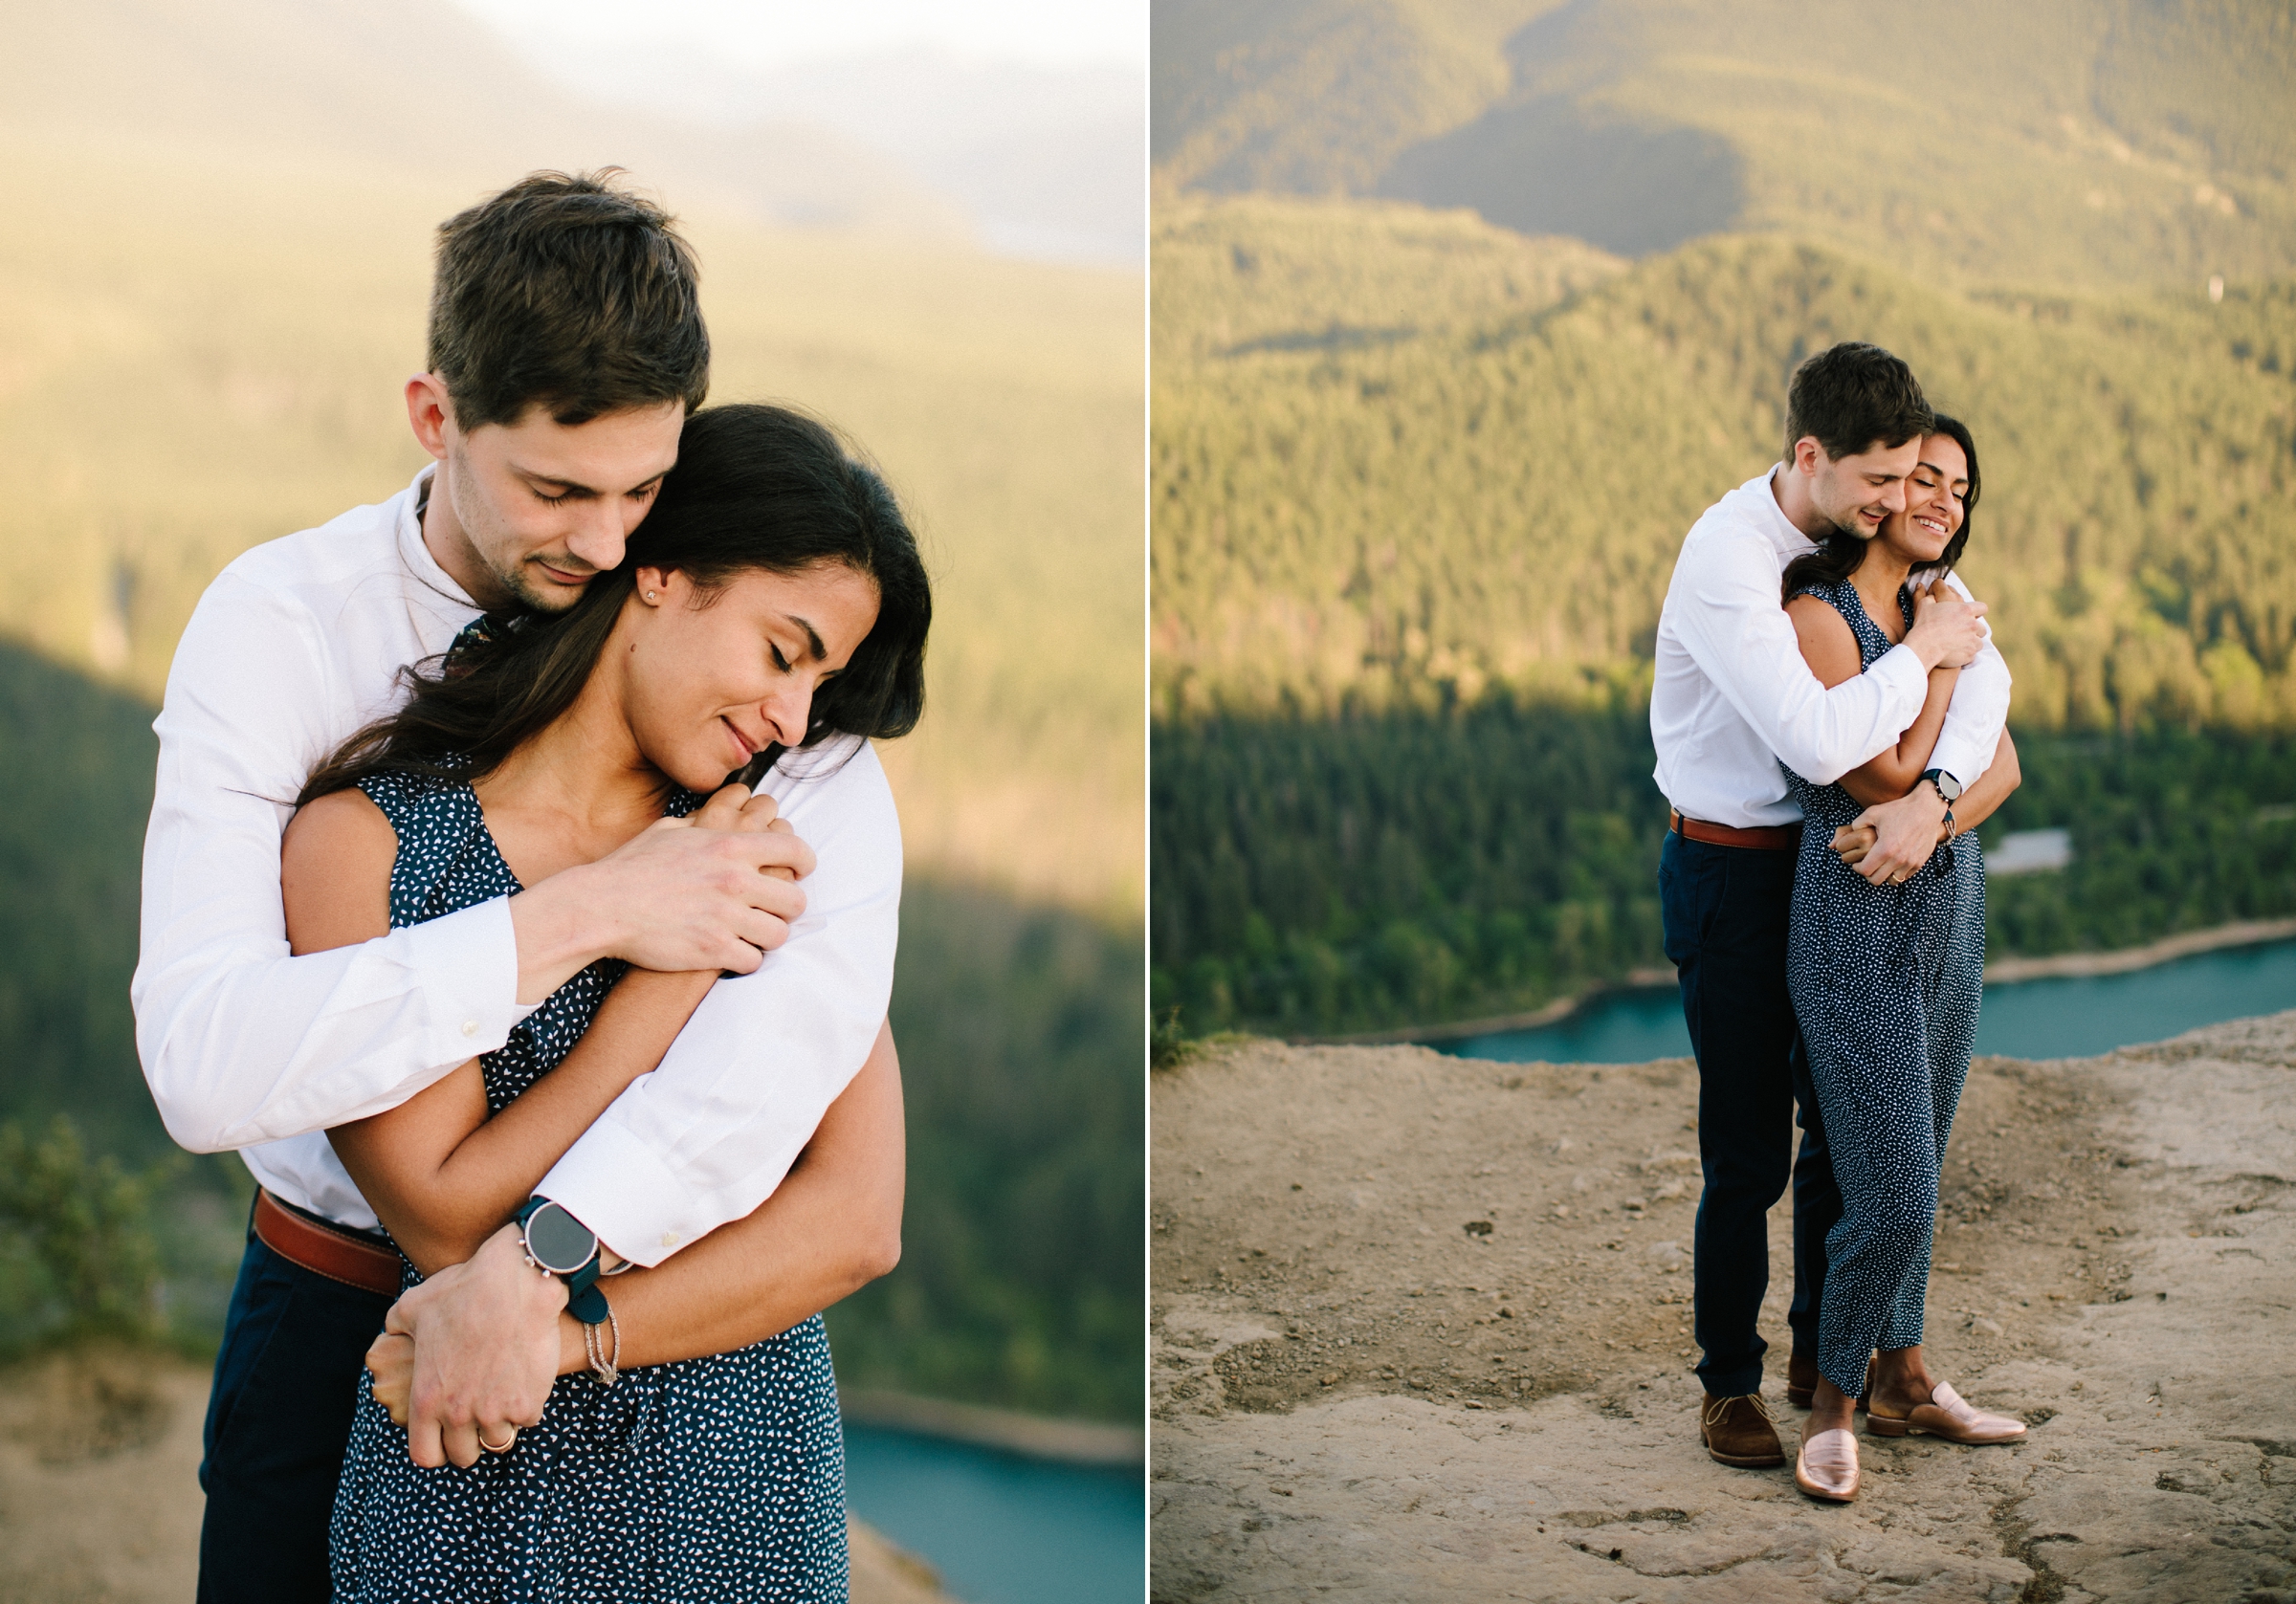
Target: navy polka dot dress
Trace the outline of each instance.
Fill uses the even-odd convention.
[[[1788,985],[1804,1039],[1844,1214],[1828,1234],[1817,1361],[1826,1377],[1852,1398],[1862,1392],[1871,1352],[1920,1344],[1942,1157],[1969,1066],[1979,1008],[1984,953],[1984,868],[1976,836],[1958,837],[1903,885],[1872,886],[1827,848],[1833,833],[1864,810],[1840,785],[1814,785],[1788,770],[1787,779],[1804,812],[1788,943]],[[1842,612],[1856,636],[1865,669],[1891,647],[1847,581],[1806,590]],[[1910,628],[1913,610],[1910,588],[1898,597]]]
[[[484,1454],[472,1468],[421,1469],[408,1459],[407,1435],[374,1400],[364,1373],[331,1525],[331,1564],[339,1604],[631,1604],[635,1601],[846,1601],[848,1594],[842,1435],[825,1326],[818,1315],[780,1336],[727,1354],[626,1371],[610,1390],[586,1373],[558,1379],[540,1425],[520,1432],[509,1453]],[[400,838],[389,895],[393,928],[424,921],[520,889],[487,830],[475,791],[462,781],[393,774],[363,782]],[[608,959],[585,969],[558,990],[481,1063],[490,1110],[497,1111],[565,1057],[626,966]],[[680,791],[669,810],[682,817],[702,800]]]

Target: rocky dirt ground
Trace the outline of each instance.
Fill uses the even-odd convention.
[[[1988,1448],[1861,1436],[1866,1489],[1849,1507],[1809,1503],[1781,1470],[1732,1470],[1707,1460],[1696,1439],[1689,1252],[1697,1196],[1694,1068],[1687,1059],[1634,1066],[1511,1066],[1445,1057],[1422,1048],[1230,1047],[1157,1076],[1153,1089],[1152,1593],[1157,1600],[1904,1600],[2296,1604],[2296,1011],[2081,1062],[1978,1061],[1949,1154],[1927,1336],[1932,1369],[1981,1406],[2021,1415],[2033,1428],[2021,1444]],[[1777,1362],[1766,1388],[1790,1449],[1801,1418],[1781,1397],[1790,1259],[1783,1204],[1773,1218],[1774,1282],[1762,1325]]]
[[[169,1357],[102,1350],[15,1367],[0,1376],[0,1604],[184,1604],[194,1596],[202,1498],[196,1480],[209,1372]],[[949,1604],[930,1568],[857,1523],[851,1527],[852,1604]]]

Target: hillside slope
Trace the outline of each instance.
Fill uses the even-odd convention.
[[[1523,232],[1571,234],[1638,255],[1717,231],[1780,231],[1964,280],[2041,285],[2198,283],[2211,273],[2252,279],[2296,269],[2296,123],[2286,116],[2286,86],[2296,79],[2296,9],[2285,0],[2038,0],[2013,9],[1961,0],[1913,10],[1867,0],[1817,7],[1785,0],[1279,0],[1243,7],[1181,0],[1157,9],[1153,151],[1167,183],[1219,192],[1386,195],[1474,209]]]
[[[1964,572],[1990,602],[2027,724],[2130,725],[2158,715],[2266,725],[2296,721],[2296,282],[2235,288],[2217,305],[2201,295],[1966,297],[1853,257],[1757,235],[1695,243],[1610,276],[1591,254],[1561,274],[1548,247],[1411,213],[1254,200],[1168,208],[1157,240],[1159,358],[1154,380],[1154,675],[1159,714],[1482,694],[1488,687],[1569,699],[1641,684],[1663,591],[1684,531],[1717,494],[1776,460],[1785,379],[1799,357],[1838,339],[1874,339],[1911,361],[1935,403],[1972,424],[1987,477]],[[1488,268],[1462,276],[1470,243],[1490,261],[1518,262],[1519,292]],[[1318,255],[1291,242],[1313,227],[1332,245]],[[1279,278],[1250,265],[1270,252],[1291,265]],[[1548,306],[1573,273],[1585,287]]]
[[[921,530],[938,590],[928,715],[917,736],[889,748],[913,857],[964,877],[1119,916],[1139,908],[1140,781],[1139,550],[1142,284],[1138,274],[998,260],[953,244],[893,241],[859,231],[766,229],[708,210],[689,217],[715,341],[714,398],[795,401],[843,428],[883,466]],[[265,169],[188,153],[18,146],[18,219],[0,234],[0,410],[20,489],[0,512],[0,633],[157,700],[181,626],[210,577],[241,550],[396,493],[423,460],[408,430],[399,389],[422,361],[430,241],[435,224],[478,192],[413,174]]]

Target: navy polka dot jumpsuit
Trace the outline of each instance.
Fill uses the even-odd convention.
[[[482,1455],[472,1468],[421,1469],[409,1461],[407,1435],[375,1401],[364,1371],[331,1526],[331,1563],[338,1604],[475,1604],[515,1600],[575,1604],[629,1604],[633,1601],[846,1601],[848,1593],[842,1434],[825,1325],[817,1314],[783,1335],[727,1354],[625,1371],[610,1390],[587,1373],[558,1379],[539,1426],[520,1431],[510,1452]],[[391,774],[363,782],[400,837],[389,894],[393,928],[424,921],[520,889],[493,841],[470,784],[456,780]],[[480,1063],[491,1112],[499,1110],[566,1056],[627,965],[605,959],[569,979]],[[702,799],[679,791],[668,811],[689,814]]]
[[[1872,886],[1827,848],[1831,836],[1864,810],[1840,785],[1813,785],[1788,770],[1786,778],[1805,815],[1793,897],[1788,947],[1788,988],[1804,1038],[1844,1213],[1829,1233],[1817,1360],[1821,1373],[1848,1396],[1860,1395],[1871,1352],[1920,1344],[1942,1158],[1970,1062],[1980,1000],[1984,949],[1984,869],[1976,836],[1959,837],[1903,885]],[[1866,669],[1891,648],[1847,581],[1806,590],[1836,608],[1851,626]],[[1901,588],[1899,602],[1910,627],[1912,592]]]

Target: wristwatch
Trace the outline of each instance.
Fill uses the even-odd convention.
[[[1920,774],[1919,779],[1932,783],[1949,806],[1962,795],[1964,788],[1959,780],[1948,771],[1938,768],[1931,768]]]
[[[598,1236],[562,1205],[538,1196],[529,1198],[518,1214],[527,1262],[539,1269],[558,1277],[568,1286],[568,1311],[586,1325],[608,1319],[607,1302],[595,1285],[600,1271],[600,1245]]]

